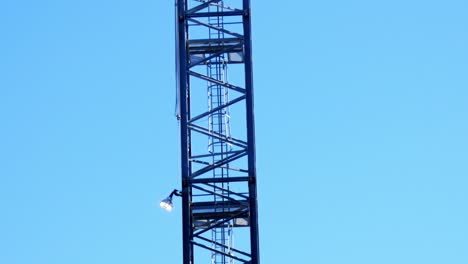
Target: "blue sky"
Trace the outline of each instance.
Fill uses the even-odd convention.
[[[468,102],[468,3],[464,1],[299,1],[291,3],[252,1],[255,94],[256,106],[261,258],[263,263],[367,264],[468,263]],[[181,226],[179,204],[170,215],[158,208],[158,201],[179,185],[178,128],[173,114],[175,89],[173,1],[51,1],[3,0],[0,4],[0,264],[181,263]]]

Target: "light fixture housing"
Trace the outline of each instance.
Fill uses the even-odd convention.
[[[162,208],[170,212],[173,208],[172,198],[174,195],[179,196],[181,196],[181,192],[175,189],[174,189],[169,196],[161,201],[160,204],[161,208]]]
[[[170,212],[173,208],[172,197],[168,197],[164,199],[160,202],[160,204],[161,208],[162,208]]]

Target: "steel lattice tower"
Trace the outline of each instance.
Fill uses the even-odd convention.
[[[255,154],[255,143],[252,68],[250,0],[176,0],[177,84],[181,140],[182,211],[183,219],[183,264],[201,263],[230,264],[235,262],[259,264],[259,251]]]

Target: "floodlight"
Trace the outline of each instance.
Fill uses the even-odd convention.
[[[172,211],[173,208],[172,197],[166,197],[168,198],[164,199],[160,202],[160,206],[164,209],[168,211]]]
[[[173,195],[180,196],[181,196],[181,192],[175,189],[174,189],[169,196],[161,201],[160,204],[161,208],[162,208],[170,212],[171,210],[172,212],[173,206],[172,199]]]

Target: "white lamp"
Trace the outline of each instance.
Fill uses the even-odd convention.
[[[172,212],[173,206],[172,199],[173,195],[180,196],[181,196],[181,192],[175,189],[174,189],[169,196],[161,201],[160,204],[161,208],[162,208],[170,212],[171,210]]]

